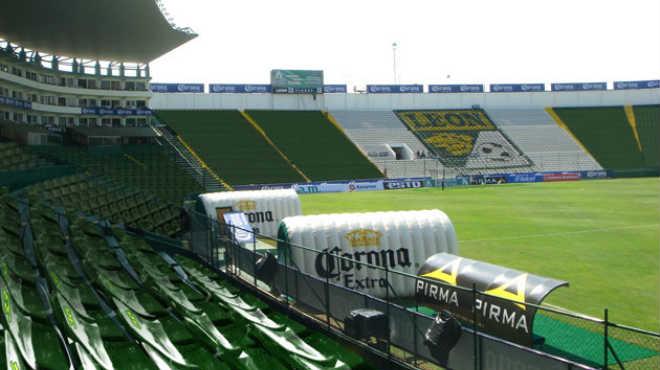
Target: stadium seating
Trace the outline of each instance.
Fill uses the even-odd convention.
[[[190,144],[201,158],[220,176],[226,181],[231,184],[299,182],[304,180],[292,167],[289,163],[278,154],[249,123],[238,111],[207,111],[170,110],[157,112],[161,122],[171,127],[185,140]]]
[[[0,343],[4,348],[2,361],[13,369],[152,369],[369,369],[364,360],[324,335],[312,331],[268,309],[263,302],[236,289],[204,266],[194,261],[157,252],[143,240],[117,227],[107,228],[84,217],[62,212],[41,204],[28,203],[5,196],[0,203],[0,242],[7,247],[0,250],[0,298],[2,305]]]
[[[13,142],[0,142],[0,171],[13,171],[30,169],[45,165],[47,161],[32,154],[26,152],[17,144]]]
[[[555,112],[572,133],[590,152],[603,168],[619,171],[636,170],[644,168],[644,162],[633,132],[627,118],[623,107],[586,107],[584,108],[554,108]]]
[[[636,106],[633,108],[643,154],[643,160],[645,167],[660,169],[660,105],[651,105],[649,106]]]
[[[375,165],[368,160],[360,151],[321,111],[280,111],[252,110],[247,112],[263,129],[276,145],[310,178],[315,181],[329,180],[379,178],[383,176]]]
[[[343,127],[348,137],[366,152],[365,147],[370,145],[387,144],[406,144],[414,152],[426,151],[425,145],[403,125],[392,111],[332,111],[331,113]]]
[[[501,131],[505,133],[534,163],[534,171],[573,171],[578,170],[585,171],[602,169],[598,163],[576,143],[572,137],[554,122],[548,113],[542,109],[526,108],[528,109],[489,109],[488,114]]]
[[[78,174],[53,179],[27,187],[25,191],[33,201],[47,201],[54,205],[65,207],[73,212],[79,211],[118,223],[145,230],[174,237],[180,230],[180,209],[162,201],[149,192],[132,189],[107,178]]]
[[[111,178],[127,186],[141,189],[174,204],[179,204],[187,194],[203,192],[203,188],[177,164],[173,160],[168,152],[157,144],[141,144],[139,145],[105,146],[101,147],[88,147],[68,145],[58,145],[35,147],[31,150],[43,156],[70,163],[79,166],[85,170]]]

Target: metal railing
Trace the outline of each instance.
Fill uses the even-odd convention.
[[[474,288],[455,286],[388,268],[387,264],[377,263],[373,264],[291,243],[219,223],[200,214],[191,216],[193,226],[188,241],[193,252],[207,263],[257,291],[278,300],[292,311],[317,321],[330,332],[346,337],[346,320],[354,309],[366,308],[378,310],[384,314],[388,323],[387,338],[347,338],[368,345],[371,350],[394,361],[414,368],[445,365],[452,369],[509,369],[514,368],[539,369],[586,369],[590,368],[635,369],[660,368],[660,334],[629,327],[611,322],[605,309],[603,319],[593,318],[549,306],[517,302],[488,294]],[[432,323],[434,314],[415,297],[398,294],[391,286],[414,286],[421,280],[472,295],[472,315],[458,317],[463,324],[463,333],[446,363],[439,359],[434,349],[425,344],[425,333]],[[486,299],[491,302],[514,303],[536,311],[535,319],[527,324],[534,335],[534,344],[527,346],[507,341],[492,334],[487,327],[490,312],[483,312],[474,306]],[[332,277],[328,274],[323,278],[292,256],[291,251],[304,254],[305,259],[354,267],[352,271],[371,272],[370,276],[378,276],[386,288],[383,296],[376,297],[347,283],[346,271]],[[260,266],[266,253],[278,255],[275,273],[270,276],[261,276]],[[235,240],[235,232],[249,233],[251,242],[240,244]]]

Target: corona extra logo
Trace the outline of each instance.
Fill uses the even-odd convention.
[[[382,237],[382,233],[376,230],[364,229],[359,229],[348,232],[344,236],[348,241],[350,246],[354,248],[360,247],[379,246]]]
[[[252,211],[256,210],[256,201],[250,200],[242,200],[236,203],[236,208],[241,211],[245,212]]]

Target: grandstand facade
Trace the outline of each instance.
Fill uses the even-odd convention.
[[[304,157],[306,161],[333,161],[346,154],[346,162],[324,163],[325,168],[363,162],[360,157],[367,157],[384,177],[434,177],[458,175],[561,171],[593,171],[610,170],[622,173],[658,173],[657,156],[658,105],[660,100],[658,88],[646,89],[604,90],[575,92],[567,91],[428,94],[326,94],[318,96],[267,94],[193,94],[163,93],[155,94],[150,105],[163,116],[163,123],[168,124],[166,116],[178,111],[194,114],[217,111],[239,112],[247,123],[234,112],[233,126],[217,121],[212,127],[220,138],[230,134],[230,128],[253,131],[248,143],[222,145],[223,149],[238,154],[248,146],[254,148],[270,146],[279,156],[269,163],[288,163],[287,172],[298,174],[279,178],[235,178],[230,164],[211,165],[220,174],[226,171],[234,184],[245,184],[260,180],[271,183],[300,181],[300,177],[317,181],[379,177],[378,173],[362,171],[362,175],[346,178],[346,174],[334,170],[321,173],[308,176],[286,153],[290,150],[296,157],[294,146],[317,140]],[[341,145],[321,146],[325,144],[313,130],[315,119],[298,120],[295,116],[320,115],[335,123],[336,131],[350,139],[362,155],[353,157],[347,154],[356,150]],[[178,118],[173,123],[185,138],[187,129]],[[256,156],[251,156],[255,170],[264,164]],[[276,131],[269,133],[260,126],[260,120],[264,121],[265,128]],[[606,145],[607,140],[620,141],[617,145]],[[216,152],[220,157],[235,158],[225,153]],[[596,142],[603,148],[591,147],[590,142]],[[205,139],[211,146],[213,140],[208,135]],[[360,173],[354,167],[348,175]],[[581,138],[583,125],[587,138]]]

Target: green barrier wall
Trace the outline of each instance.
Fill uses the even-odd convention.
[[[379,178],[383,177],[376,167],[366,158],[360,152],[356,146],[319,111],[277,111],[256,110],[247,112],[258,123],[277,146],[310,178],[315,181],[330,180]]]
[[[228,110],[203,111],[197,110],[170,110],[158,112],[158,116],[162,123],[167,124],[175,130],[217,174],[231,184],[251,184],[266,183],[299,182],[304,180],[261,136],[238,111]]]

